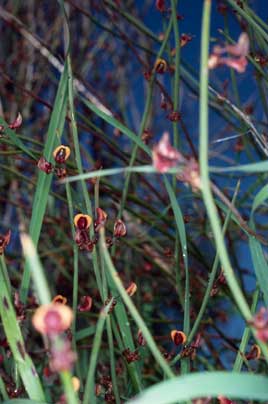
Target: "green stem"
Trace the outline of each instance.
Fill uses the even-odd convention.
[[[119,292],[131,315],[141,331],[147,343],[147,344],[156,360],[168,378],[175,376],[166,361],[163,357],[156,344],[150,332],[131,299],[128,295],[116,270],[114,267],[113,263],[107,249],[106,243],[105,242],[104,229],[101,229],[100,234],[100,243],[105,262],[110,275]]]

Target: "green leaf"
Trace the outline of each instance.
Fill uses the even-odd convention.
[[[259,241],[253,237],[249,237],[249,245],[252,259],[254,266],[254,268],[258,282],[260,288],[263,294],[264,300],[266,305],[268,305],[268,265],[264,255],[262,247]],[[265,185],[257,194],[254,199],[251,212],[250,219],[250,224],[255,232],[254,214],[255,210],[264,203],[265,200],[268,199],[268,185]]]
[[[245,373],[223,372],[202,372],[178,377],[159,383],[148,389],[137,397],[127,403],[132,404],[143,404],[147,403],[162,404],[168,404],[204,397],[216,397],[222,395],[230,399],[238,399],[251,400],[268,401],[268,378],[261,375],[257,375]]]
[[[43,153],[44,157],[49,161],[50,161],[54,149],[59,140],[63,130],[65,120],[67,101],[67,87],[68,77],[66,65],[65,66],[60,81],[48,129],[48,134]],[[34,197],[32,214],[30,224],[30,230],[29,232],[35,246],[37,246],[45,213],[52,180],[52,174],[49,175],[39,170],[38,175],[37,185]],[[25,303],[27,297],[30,281],[30,269],[28,264],[26,263],[24,270],[21,286],[20,295],[21,300]]]
[[[217,167],[213,166],[209,167],[209,171],[213,173],[218,173],[233,172],[238,171],[248,173],[267,172],[268,170],[268,161],[261,161],[261,162],[235,166],[227,167]]]
[[[33,400],[23,399],[15,399],[11,400],[8,400],[3,402],[2,404],[49,404],[47,403]]]

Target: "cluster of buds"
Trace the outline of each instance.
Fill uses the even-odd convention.
[[[259,311],[256,314],[253,319],[250,323],[256,330],[256,334],[258,339],[265,343],[268,342],[268,309],[264,307],[261,307]]]
[[[95,387],[95,392],[96,396],[101,396],[99,395],[104,394],[104,401],[107,403],[115,403],[115,398],[113,392],[113,387],[111,377],[107,375],[103,375],[100,379],[98,384]]]
[[[138,361],[140,358],[139,354],[137,350],[133,351],[129,351],[131,350],[128,348],[126,349],[125,349],[122,353],[128,364],[132,363],[133,362]]]
[[[208,63],[208,68],[213,69],[219,66],[225,65],[231,67],[239,73],[245,72],[247,65],[247,56],[249,53],[249,38],[246,32],[243,32],[239,37],[238,42],[234,45],[227,45],[224,47],[214,46],[212,53],[209,58]],[[222,56],[225,52],[232,56]]]
[[[62,179],[66,177],[67,172],[65,167],[58,167],[56,164],[61,165],[65,164],[70,155],[71,150],[68,146],[60,145],[53,152],[53,156],[56,163],[55,167],[52,163],[48,162],[44,156],[41,156],[39,160],[38,161],[37,165],[39,169],[47,174],[54,172],[59,179]]]
[[[73,317],[73,314],[71,308],[62,303],[54,302],[61,300],[57,296],[52,303],[40,306],[35,312],[32,318],[32,323],[35,329],[43,335],[47,337],[50,342],[50,369],[54,372],[66,371],[71,369],[76,359],[76,355],[72,350],[70,341],[61,334],[70,328]]]
[[[11,230],[8,230],[5,235],[0,235],[0,255],[2,255],[4,253],[5,249],[9,243],[10,242],[11,234]]]
[[[179,122],[181,119],[181,114],[177,111],[170,111],[168,115],[167,116],[168,119],[172,122]]]
[[[16,118],[13,122],[8,125],[8,128],[14,130],[19,128],[22,124],[22,117],[20,113],[19,112]],[[5,129],[3,125],[0,125],[0,137],[2,137],[4,133],[4,131]]]

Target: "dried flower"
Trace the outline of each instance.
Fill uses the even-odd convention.
[[[131,297],[135,294],[137,290],[137,286],[136,283],[132,282],[131,283],[126,290],[127,294]]]
[[[66,330],[70,327],[72,320],[73,316],[71,308],[63,304],[57,303],[52,303],[45,305],[41,305],[35,312],[32,318],[33,327],[42,334],[47,335],[52,335],[59,334]]]
[[[60,344],[53,344],[51,348],[51,352],[50,365],[51,369],[55,372],[58,372],[67,371],[71,370],[74,363],[76,359],[76,354],[72,351],[71,346],[71,344],[69,340],[65,339],[64,341],[60,341]]]
[[[54,303],[65,304],[63,305],[67,304],[67,298],[61,295],[57,295],[53,298],[52,303]]]
[[[93,301],[91,297],[89,296],[82,296],[80,300],[80,304],[78,306],[78,310],[81,312],[90,311],[92,307],[92,303]]]
[[[167,63],[164,59],[158,58],[155,63],[154,67],[155,71],[159,74],[164,74],[167,70]]]
[[[113,235],[117,238],[126,236],[127,232],[126,226],[124,222],[120,219],[118,219],[115,221]]]
[[[10,242],[11,234],[11,230],[8,230],[5,235],[0,235],[0,255],[2,255],[4,253],[5,249],[9,243]]]
[[[227,45],[224,47],[214,46],[213,51],[209,58],[208,63],[208,68],[213,69],[219,66],[224,65],[234,68],[237,72],[242,73],[245,71],[247,64],[247,60],[246,58],[249,52],[249,38],[247,33],[243,32],[239,37],[238,42],[234,45]],[[225,53],[229,53],[231,56],[224,57],[220,56]]]
[[[80,214],[75,215],[74,219],[74,223],[75,227],[79,229],[80,230],[85,230],[89,228],[92,222],[92,218],[89,215],[83,214],[80,213]]]
[[[176,346],[183,345],[184,345],[187,339],[186,335],[182,331],[176,330],[172,330],[170,334],[172,340]]]
[[[104,227],[108,217],[107,213],[105,211],[98,207],[97,209],[96,207],[96,213],[97,217],[94,223],[94,228],[97,233],[101,227]]]
[[[70,155],[71,150],[70,149],[68,146],[60,145],[53,151],[53,156],[55,160],[58,164],[62,164],[66,162]]]
[[[37,165],[39,169],[47,174],[50,174],[53,170],[54,168],[52,164],[45,159],[42,155],[38,161]]]
[[[248,354],[246,354],[246,359],[249,360],[256,360],[260,358],[261,352],[260,348],[257,344],[253,344]]]
[[[180,163],[184,163],[185,159],[180,152],[170,145],[169,134],[168,132],[164,132],[164,133],[160,140],[153,148],[152,155],[153,165],[156,170],[161,173],[165,173],[171,168],[176,167]]]

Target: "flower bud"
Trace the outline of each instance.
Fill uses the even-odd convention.
[[[126,236],[127,232],[125,223],[120,219],[117,219],[114,225],[114,229],[113,236],[117,238]]]

